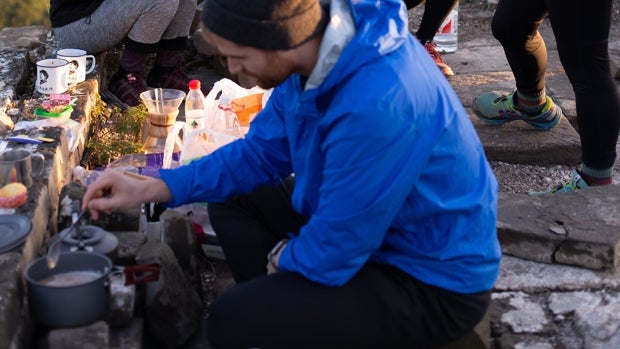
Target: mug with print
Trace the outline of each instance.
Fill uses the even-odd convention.
[[[86,75],[92,72],[95,68],[96,60],[94,56],[87,54],[86,50],[79,49],[67,48],[58,50],[56,53],[57,58],[63,59],[69,62],[69,85],[73,85],[85,81]]]
[[[69,69],[68,68],[69,62],[63,59],[53,58],[55,59],[45,59],[41,60],[36,63],[37,69],[37,74],[35,84],[36,91],[43,94],[60,94],[66,92],[68,88]]]

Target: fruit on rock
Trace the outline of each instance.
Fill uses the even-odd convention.
[[[26,202],[27,194],[27,189],[22,183],[15,182],[4,185],[0,190],[0,207],[5,208],[16,208],[22,206]]]

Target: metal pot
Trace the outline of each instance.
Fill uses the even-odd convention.
[[[74,327],[88,324],[105,318],[109,310],[110,298],[110,290],[109,275],[112,270],[113,265],[110,259],[104,255],[79,251],[62,254],[55,268],[49,270],[45,256],[30,262],[25,269],[24,274],[28,289],[28,299],[31,315],[37,322],[45,326],[58,328],[67,327]],[[60,275],[67,275],[73,272],[90,272],[95,275],[87,282],[71,285],[56,285],[49,283],[50,278]]]
[[[47,327],[58,328],[75,327],[89,324],[93,322],[105,319],[109,311],[110,301],[110,274],[124,274],[125,285],[135,285],[159,280],[159,263],[133,265],[124,267],[114,266],[111,260],[106,256],[99,253],[83,251],[72,251],[62,253],[55,268],[49,269],[45,256],[37,259],[26,266],[24,273],[28,290],[28,299],[31,315],[36,322]],[[79,276],[80,283],[75,282],[75,276]]]

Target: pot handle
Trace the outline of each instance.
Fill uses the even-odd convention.
[[[132,285],[141,284],[145,283],[159,280],[159,273],[160,267],[158,263],[152,263],[150,264],[134,265],[122,267],[120,271],[124,274],[125,278],[125,286]]]

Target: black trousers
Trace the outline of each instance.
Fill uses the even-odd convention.
[[[277,187],[260,187],[250,195],[237,196],[222,204],[209,204],[210,219],[220,241],[237,285],[217,297],[210,310],[207,336],[214,349],[250,348],[283,349],[406,348],[433,348],[458,338],[470,331],[484,315],[490,301],[490,291],[467,295],[455,293],[425,284],[391,266],[368,263],[348,282],[340,287],[329,287],[313,282],[294,272],[281,272],[266,276],[266,254],[278,241],[289,233],[297,233],[307,219],[297,214],[291,207],[290,196],[294,182],[293,178],[289,178]]]
[[[610,61],[608,51],[608,41],[611,17],[611,0],[598,0],[594,1],[576,0],[551,1],[547,0],[500,0],[492,21],[492,32],[502,45],[514,75],[517,88],[524,92],[541,92],[545,87],[545,72],[547,65],[547,53],[545,43],[537,29],[548,13],[555,38],[560,59],[575,92],[578,125],[582,148],[582,160],[586,165],[596,168],[608,168],[613,166],[616,158],[616,145],[620,128],[620,98],[610,70]]]
[[[416,36],[421,42],[432,41],[441,24],[452,8],[457,4],[458,0],[404,0],[407,10],[409,10],[418,6],[423,2],[425,2],[425,6],[421,21],[418,29],[416,32]]]

